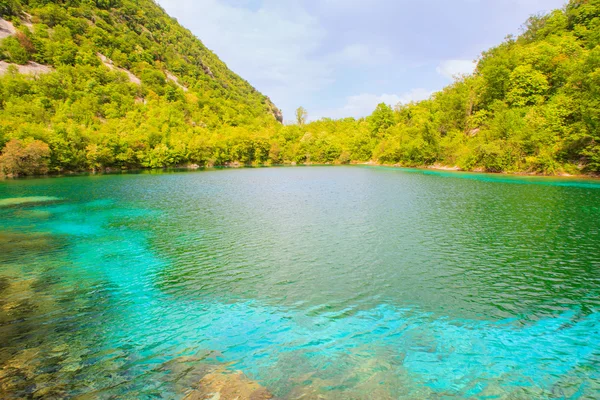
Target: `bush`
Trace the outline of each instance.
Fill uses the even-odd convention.
[[[21,4],[18,0],[0,0],[0,15],[6,16],[7,15],[16,15],[20,13],[22,11]]]
[[[486,172],[503,172],[507,167],[509,163],[507,163],[506,156],[502,143],[498,141],[495,142],[487,143],[480,146],[477,150],[479,156],[480,164],[485,168]]]
[[[42,141],[36,140],[25,142],[17,139],[13,139],[7,143],[0,158],[0,170],[4,175],[14,177],[24,175],[33,175],[44,174],[48,172],[48,166],[50,154],[50,150],[48,145]]]
[[[0,58],[11,63],[22,64],[20,65],[26,64],[29,60],[29,55],[26,49],[22,45],[17,38],[11,36],[3,40],[0,49]]]

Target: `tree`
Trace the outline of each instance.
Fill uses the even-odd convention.
[[[12,36],[3,40],[0,49],[0,59],[6,60],[11,63],[22,64],[26,64],[29,60],[29,55],[26,49],[22,45],[17,38]]]
[[[33,140],[28,142],[24,142],[18,139],[13,139],[7,143],[0,158],[0,172],[7,176],[34,175],[47,173],[50,154],[49,146],[44,142],[37,140]]]
[[[296,111],[296,121],[298,125],[305,125],[307,120],[308,114],[307,110],[302,107],[299,107]]]
[[[18,0],[0,0],[0,15],[18,15],[21,11],[22,7],[20,1]]]
[[[371,130],[372,135],[376,136],[382,133],[394,124],[394,113],[391,107],[384,103],[380,103],[377,107],[373,113],[369,118],[369,122]]]
[[[507,95],[507,99],[510,104],[519,107],[536,104],[544,100],[544,96],[548,93],[549,87],[548,80],[544,74],[536,70],[530,65],[524,65],[518,67],[511,73],[510,78],[509,91]]]

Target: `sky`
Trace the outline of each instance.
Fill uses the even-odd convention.
[[[368,116],[380,102],[392,105],[425,99],[452,82],[455,75],[472,72],[480,52],[501,43],[508,34],[519,34],[521,27],[530,15],[563,7],[565,0],[158,0],[159,4],[197,37],[234,71],[271,99],[283,112],[286,121],[293,121],[295,109],[302,106],[308,110],[309,119],[355,117]]]

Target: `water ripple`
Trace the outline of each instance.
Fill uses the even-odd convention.
[[[0,208],[0,356],[0,393],[2,398],[89,396],[95,398],[180,398],[214,364],[242,371],[281,398],[600,398],[600,234],[600,185],[595,181],[556,180],[347,167],[216,171],[183,174],[129,175],[22,181],[0,186],[0,199],[45,198],[53,201],[23,202]]]

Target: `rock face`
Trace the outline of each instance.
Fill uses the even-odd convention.
[[[215,77],[213,73],[209,67],[200,60],[198,60],[198,65],[202,68],[205,73],[213,79],[215,79]]]
[[[25,65],[21,65],[8,63],[4,61],[0,61],[0,76],[6,74],[11,66],[14,66],[20,74],[24,74],[37,76],[42,74],[46,74],[55,70],[48,66],[40,64],[33,62],[29,62]]]
[[[273,397],[268,391],[257,383],[250,380],[241,372],[229,372],[223,369],[218,369],[202,378],[198,384],[198,388],[187,395],[183,400],[263,400],[272,399]]]
[[[139,78],[129,71],[125,69],[116,67],[113,62],[113,61],[108,58],[102,54],[101,53],[97,53],[97,55],[105,66],[112,70],[116,70],[125,73],[128,77],[130,82],[139,85],[141,85],[141,81]]]
[[[189,89],[181,84],[180,85],[179,79],[174,75],[168,71],[166,71],[166,76],[168,80],[173,82],[174,84],[180,88],[185,92],[189,91],[187,90]]]
[[[280,109],[277,108],[268,97],[266,100],[270,113],[275,117],[278,122],[283,123],[283,115]]]
[[[0,19],[0,39],[2,39],[15,34],[16,30],[11,22],[8,21],[1,18]]]

